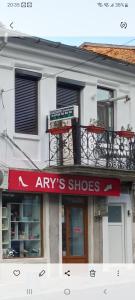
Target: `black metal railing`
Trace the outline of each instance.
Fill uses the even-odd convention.
[[[118,169],[135,170],[135,135],[129,136],[119,134],[122,132],[114,131],[109,131],[105,130],[102,132],[98,132],[90,131],[88,126],[78,126],[78,125],[71,128],[65,132],[59,133],[54,131],[51,133],[49,133],[49,166],[68,165],[81,165],[101,167]]]

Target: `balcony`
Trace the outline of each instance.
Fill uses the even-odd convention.
[[[74,166],[74,165],[113,169],[131,170],[135,170],[135,137],[134,133],[130,134],[122,134],[122,132],[116,131],[109,131],[105,130],[102,132],[94,132],[89,130],[89,126],[79,126],[77,125],[73,127],[68,127],[64,130],[59,131],[53,130],[49,133],[49,166]]]

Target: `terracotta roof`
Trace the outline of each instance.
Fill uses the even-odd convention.
[[[91,52],[97,53],[102,55],[107,56],[111,58],[121,60],[125,62],[132,63],[130,64],[135,64],[135,47],[133,46],[127,46],[127,47],[116,45],[111,45],[97,44],[89,43],[85,43],[80,46],[81,49],[84,49],[88,51],[93,51]]]

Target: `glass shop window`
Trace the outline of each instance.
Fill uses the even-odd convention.
[[[42,238],[41,231],[42,233],[41,227],[42,223],[41,212],[42,200],[40,195],[15,193],[3,193],[2,202],[2,244],[3,258],[12,258],[38,257],[42,257]]]

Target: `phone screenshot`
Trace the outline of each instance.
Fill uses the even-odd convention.
[[[52,300],[56,299],[67,300],[85,299],[102,300],[134,299],[135,289],[135,112],[135,25],[134,18],[135,4],[133,0],[107,0],[82,0],[54,1],[42,0],[0,0],[0,300]]]

